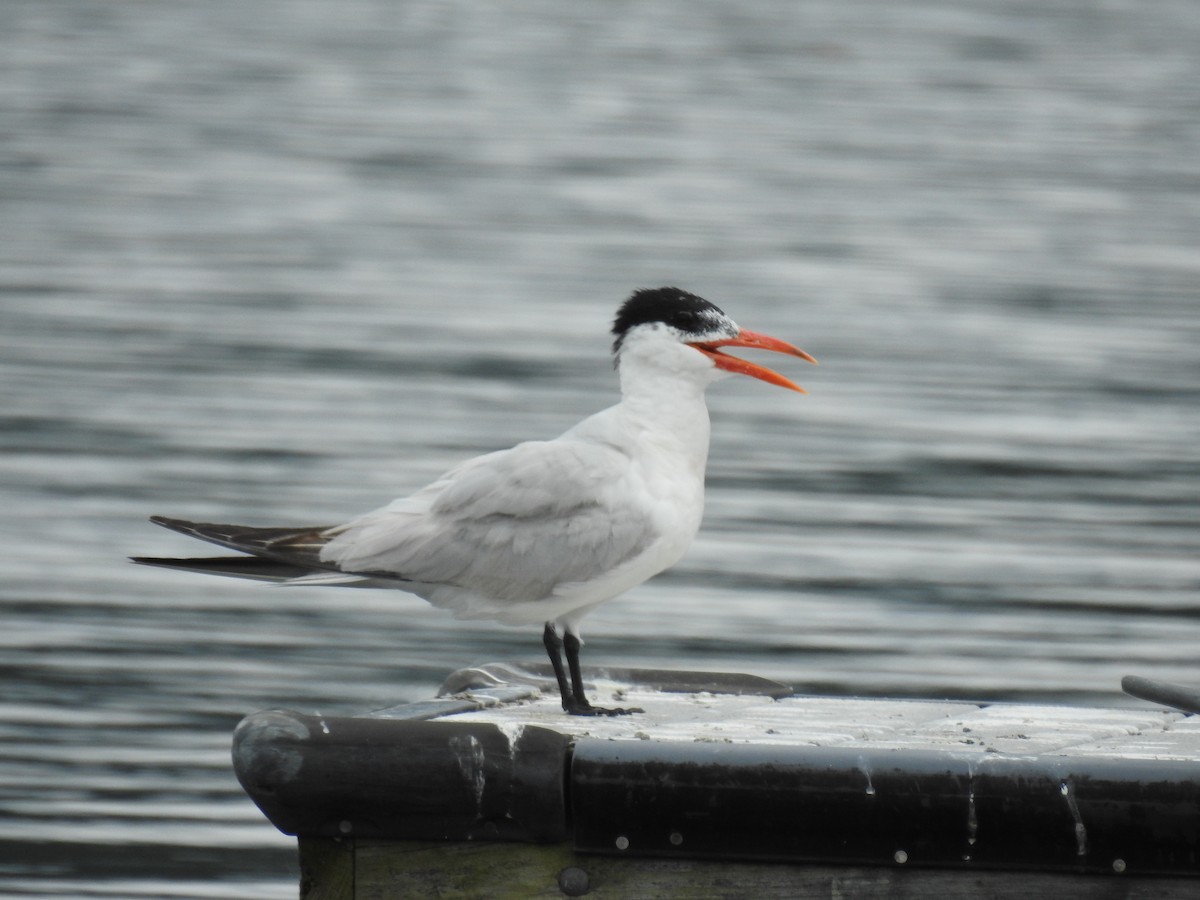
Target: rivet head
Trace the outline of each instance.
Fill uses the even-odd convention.
[[[680,846],[683,842],[683,835],[679,832],[672,832],[669,836],[670,843],[674,846]]]
[[[906,851],[901,849],[896,851],[894,854],[894,861],[898,864],[905,864],[908,860],[908,855]]]
[[[1113,859],[1112,868],[1115,873],[1123,873],[1126,869],[1126,863],[1122,858]]]
[[[615,841],[615,846],[620,850],[626,850],[629,846],[629,839],[625,836],[622,835],[617,837]]]
[[[350,834],[353,829],[352,823],[348,820],[342,820],[338,826],[340,833],[345,834]]]
[[[590,879],[586,870],[577,866],[569,866],[562,869],[558,874],[557,880],[560,889],[564,895],[571,897],[583,896],[590,890]]]

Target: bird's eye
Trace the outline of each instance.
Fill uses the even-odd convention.
[[[699,321],[697,314],[691,311],[680,311],[675,314],[673,324],[682,330],[694,330]]]

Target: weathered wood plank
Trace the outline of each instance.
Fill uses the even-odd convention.
[[[452,716],[454,721],[513,725],[539,725],[578,738],[820,746],[852,745],[866,749],[905,749],[983,754],[1073,754],[1073,747],[1104,748],[1103,752],[1114,757],[1200,759],[1200,731],[1179,711],[1148,708],[1086,708],[1039,704],[980,704],[971,702],[800,696],[783,697],[750,693],[734,695],[708,692],[668,692],[616,680],[591,669],[591,688],[602,701],[641,707],[643,715],[611,718],[565,718],[553,693],[512,706],[492,705]],[[513,677],[520,671],[508,666],[503,673]],[[456,697],[474,696],[468,689]]]
[[[567,845],[395,842],[361,839],[356,842],[356,900],[433,897],[462,900],[481,897],[517,900],[585,896],[591,900],[826,900],[926,900],[930,897],[965,898],[972,900],[1194,900],[1199,889],[1195,880],[1070,875],[1003,871],[955,871],[707,861],[601,857],[574,853]]]
[[[300,838],[299,843],[300,872],[299,900],[355,900],[355,847],[353,842],[327,838]]]

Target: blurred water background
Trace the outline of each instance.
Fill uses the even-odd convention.
[[[590,617],[589,662],[751,672],[791,682],[799,691],[1120,704],[1123,673],[1199,683],[1200,319],[1200,8],[1191,0],[685,2],[185,2],[0,0],[0,599],[0,895],[36,897],[294,897],[294,850],[240,793],[227,759],[230,733],[241,716],[268,706],[347,713],[428,697],[451,669],[495,659],[540,660],[538,633],[456,621],[403,594],[284,589],[132,567],[126,555],[207,552],[146,522],[149,513],[252,524],[334,522],[418,487],[461,458],[554,434],[617,398],[606,332],[617,304],[635,287],[677,283],[723,305],[742,325],[790,339],[822,360],[821,368],[781,364],[812,391],[804,398],[743,378],[710,390],[714,429],[706,526],[683,564]]]

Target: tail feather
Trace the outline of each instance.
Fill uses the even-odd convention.
[[[206,574],[212,574],[278,583],[282,583],[311,574],[311,569],[262,557],[251,556],[237,557],[179,558],[130,557],[131,561],[138,564]]]
[[[238,551],[309,569],[336,569],[336,565],[320,560],[320,550],[329,539],[324,536],[331,526],[279,527],[257,527],[210,523],[200,523],[160,516],[152,516],[151,521],[166,528]]]
[[[200,523],[154,515],[150,520],[163,527],[250,555],[203,558],[174,558],[130,557],[137,564],[278,583],[360,586],[395,586],[408,583],[400,574],[388,572],[346,572],[334,563],[321,560],[320,551],[328,539],[326,534],[332,526],[284,527],[256,527],[210,523]]]

